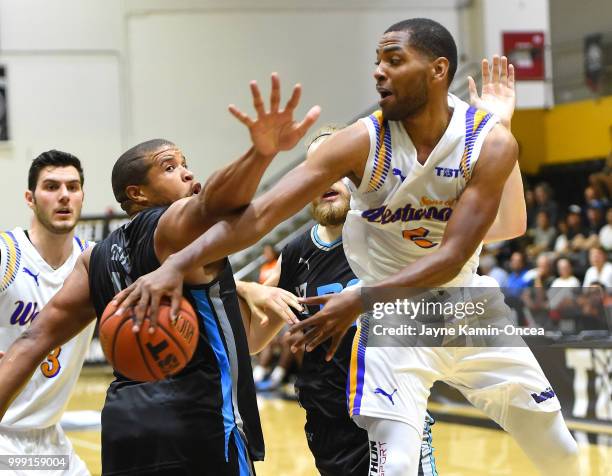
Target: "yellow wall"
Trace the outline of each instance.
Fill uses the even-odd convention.
[[[521,146],[521,168],[528,173],[536,173],[541,165],[548,164],[559,164],[606,157],[611,149],[609,129],[612,124],[612,95],[598,100],[591,100],[559,105],[550,110],[520,110],[515,113],[512,126],[514,134]]]

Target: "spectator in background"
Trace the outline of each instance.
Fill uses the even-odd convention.
[[[612,251],[612,208],[609,208],[606,213],[606,220],[607,224],[600,230],[599,235],[599,241],[600,245],[607,251]]]
[[[534,258],[543,252],[552,250],[551,249],[557,233],[555,229],[551,224],[547,212],[543,211],[539,211],[536,216],[536,223],[535,227],[528,230],[527,233],[532,242],[528,245],[526,250],[529,258]]]
[[[557,324],[563,318],[576,319],[579,314],[579,311],[576,299],[581,284],[577,277],[573,275],[573,268],[569,259],[565,258],[560,258],[557,262],[557,273],[560,276],[553,281],[550,288],[547,293],[550,311],[549,317],[552,323]]]
[[[480,274],[489,276],[496,280],[500,287],[505,287],[507,284],[508,273],[502,268],[498,264],[497,260],[495,256],[491,254],[487,254],[480,257]]]
[[[275,249],[271,244],[266,244],[263,248],[263,255],[265,259],[264,264],[260,267],[260,271],[258,281],[261,285],[265,282],[270,274],[274,269],[276,265],[278,258],[278,254]]]
[[[553,248],[556,255],[558,256],[567,254],[570,250],[569,245],[570,243],[568,237],[568,229],[567,223],[565,219],[560,219],[557,224],[557,229],[559,234],[557,237]]]
[[[573,239],[573,248],[576,250],[587,251],[596,246],[599,246],[599,233],[604,224],[603,210],[601,205],[589,207],[587,210],[587,223],[585,227],[584,237],[582,239],[578,236]]]
[[[511,255],[510,262],[510,268],[511,272],[508,276],[506,283],[507,287],[506,292],[507,296],[519,298],[523,289],[527,287],[528,283],[525,281],[524,277],[527,271],[524,254],[520,251],[516,251]]]
[[[558,217],[558,206],[552,197],[552,189],[549,184],[545,182],[541,182],[534,188],[534,196],[536,204],[535,210],[536,214],[541,211],[547,212],[550,222],[555,223]]]
[[[594,247],[589,250],[589,262],[591,267],[587,269],[583,283],[583,287],[591,286],[594,283],[598,282],[607,287],[612,287],[612,263],[608,262],[606,252],[600,247]]]
[[[569,249],[572,251],[578,251],[582,250],[582,245],[587,235],[583,222],[582,215],[582,208],[575,204],[573,204],[568,207],[568,211],[566,217],[567,230],[566,235],[569,242]]]
[[[585,203],[587,207],[607,207],[608,201],[604,196],[602,196],[596,188],[592,186],[587,186],[584,191]]]
[[[537,258],[536,263],[536,267],[526,272],[523,277],[524,281],[526,282],[528,287],[537,287],[547,289],[550,287],[555,278],[552,267],[552,261],[547,253],[542,253]]]
[[[580,287],[580,282],[573,272],[573,268],[570,260],[566,258],[560,258],[557,262],[557,269],[558,277],[551,284],[551,288],[562,287]]]
[[[580,307],[580,314],[576,325],[578,331],[587,330],[603,330],[607,329],[605,302],[606,290],[605,285],[598,281],[594,281],[587,287],[583,288],[583,293],[578,298],[578,303]]]
[[[534,191],[528,188],[525,192],[525,198],[527,217],[527,227],[532,228],[535,223],[536,209],[536,205]]]

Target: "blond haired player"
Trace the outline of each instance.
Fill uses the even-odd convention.
[[[28,329],[40,311],[64,283],[82,252],[92,244],[75,237],[74,229],[80,216],[83,199],[83,172],[79,159],[65,152],[50,150],[39,155],[31,164],[28,177],[28,189],[25,193],[26,203],[33,213],[30,229],[24,230],[18,227],[0,234],[0,350],[5,350]],[[66,455],[68,460],[57,462],[68,470],[43,471],[39,474],[86,475],[90,473],[74,451],[59,422],[80,372],[94,329],[93,322],[64,345],[55,349],[46,357],[25,387],[12,403],[0,425],[0,454],[5,461],[10,455]],[[28,461],[4,467],[0,461],[0,469],[9,469],[9,474],[36,474],[36,460],[32,460],[32,466],[20,470]]]

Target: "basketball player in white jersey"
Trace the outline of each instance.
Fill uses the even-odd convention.
[[[83,172],[79,159],[65,152],[50,150],[39,155],[31,164],[28,177],[28,189],[25,193],[26,203],[33,213],[30,229],[25,230],[18,227],[0,234],[0,350],[5,351],[27,329],[43,307],[62,286],[82,252],[92,244],[75,237],[74,229],[80,216],[83,199]],[[92,323],[67,343],[53,350],[40,365],[30,380],[9,407],[0,427],[0,455],[69,455],[68,470],[48,471],[19,470],[15,467],[5,474],[88,475],[89,471],[74,451],[59,422],[81,370],[94,329]]]
[[[184,273],[246,247],[262,238],[271,228],[293,214],[343,176],[353,183],[352,205],[343,232],[345,252],[353,270],[366,286],[386,288],[492,285],[475,274],[482,242],[495,220],[506,181],[516,169],[518,146],[508,129],[498,124],[498,117],[472,108],[447,92],[457,66],[457,48],[451,35],[442,25],[427,19],[410,19],[391,26],[379,40],[374,76],[382,110],[344,129],[322,144],[310,158],[285,176],[271,190],[254,200],[243,212],[216,224],[195,242],[167,260],[161,268],[140,280],[117,297],[122,309],[139,300],[138,318],[142,320],[152,291],[156,300],[160,294],[178,295]],[[350,398],[352,415],[367,430],[373,443],[372,474],[417,475],[420,432],[430,387],[440,379],[460,389],[466,397],[510,433],[542,474],[579,475],[577,446],[563,420],[558,399],[532,353],[526,348],[368,348],[363,327],[355,341]],[[350,324],[365,310],[358,289],[327,297],[307,300],[306,304],[325,303],[322,311],[293,327],[294,332],[306,330],[304,337],[297,342],[311,349],[331,337],[330,358]],[[502,84],[509,82],[496,58],[492,74]],[[235,116],[248,126],[248,115],[236,110]]]

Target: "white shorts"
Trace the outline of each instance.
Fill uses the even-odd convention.
[[[356,372],[351,372],[349,402],[351,417],[361,415],[403,421],[418,430],[421,428],[431,387],[435,381],[440,380],[460,390],[470,403],[482,410],[491,418],[504,428],[509,407],[516,407],[527,410],[550,412],[560,410],[560,404],[541,368],[529,348],[395,348],[382,347],[378,348],[367,348]]]
[[[0,465],[2,476],[91,476],[85,464],[76,454],[70,441],[59,424],[43,429],[12,429],[0,428],[0,454],[2,458]],[[67,470],[53,470],[13,469],[5,470],[6,466],[2,466],[8,455],[26,455],[34,457],[40,455],[69,455],[69,466]]]

